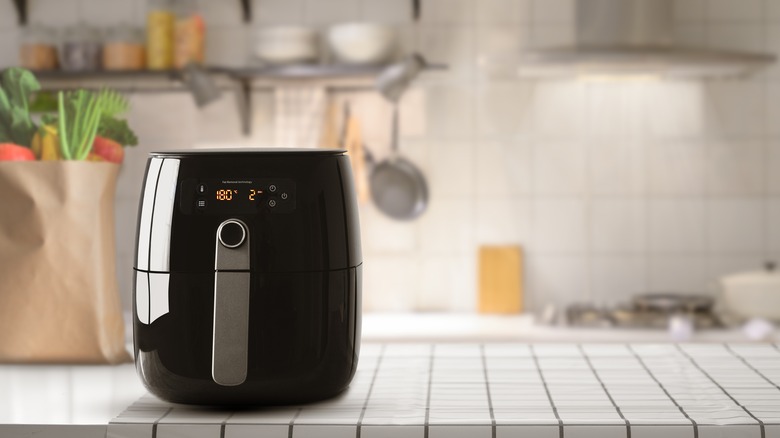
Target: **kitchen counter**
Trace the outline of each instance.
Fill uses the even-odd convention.
[[[346,437],[379,438],[402,437],[591,437],[780,437],[780,347],[770,343],[604,344],[445,343],[441,344],[394,343],[390,344],[365,343],[362,350],[359,368],[350,388],[338,398],[309,405],[234,411],[173,405],[144,394],[132,366],[0,366],[0,437],[186,437],[221,438],[265,437],[328,438]]]
[[[83,365],[79,366],[51,365],[0,365],[0,438],[28,437],[45,438],[92,438],[105,437],[108,422],[147,392],[136,375],[133,364],[124,364],[116,366]]]
[[[605,342],[609,343],[646,342],[657,343],[670,342],[674,340],[666,329],[590,328],[544,325],[535,323],[534,316],[529,314],[513,315],[492,315],[445,313],[367,313],[363,315],[362,336],[364,341],[385,343],[390,342],[572,342]],[[740,328],[697,330],[685,341],[696,342],[746,342],[750,340]],[[774,334],[766,341],[780,341]]]

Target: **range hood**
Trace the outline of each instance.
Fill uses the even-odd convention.
[[[518,72],[521,77],[591,76],[595,77],[634,76],[691,78],[741,76],[773,63],[776,57],[768,54],[681,46],[675,43],[673,23],[673,0],[576,0],[576,42],[573,46],[526,51],[520,54]]]

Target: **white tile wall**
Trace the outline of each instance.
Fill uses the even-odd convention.
[[[644,149],[647,157],[646,166],[648,173],[648,190],[651,195],[672,196],[689,195],[693,196],[703,193],[705,189],[705,144],[699,140],[667,141],[660,140],[646,145]]]
[[[476,116],[477,130],[480,136],[496,138],[517,137],[530,131],[532,121],[531,102],[533,98],[533,88],[530,84],[516,81],[508,82],[491,81],[480,85],[477,91]]]
[[[705,86],[704,103],[706,110],[708,137],[715,138],[724,136],[731,137],[759,136],[763,134],[765,121],[764,114],[766,108],[762,98],[766,92],[764,83],[756,79],[739,81],[725,81],[713,82]]]
[[[712,280],[706,276],[706,260],[700,256],[685,256],[665,255],[651,257],[649,262],[648,283],[648,289],[654,291],[681,293],[700,293],[708,291]]]
[[[589,175],[590,193],[597,195],[620,195],[639,196],[645,194],[647,190],[647,176],[648,172],[646,158],[649,154],[648,147],[642,142],[630,139],[623,140],[611,139],[606,139],[592,142],[589,146],[589,154],[597,159],[590,160],[589,167]]]
[[[709,144],[706,162],[706,185],[708,194],[725,196],[744,195],[761,195],[765,189],[765,175],[764,164],[766,153],[763,142],[757,141],[744,140],[742,141],[729,141],[725,142],[715,141]]]
[[[638,294],[647,290],[647,258],[642,255],[623,255],[619,256],[595,256],[592,260],[591,268],[593,277],[593,298],[596,302],[611,305],[626,301],[627,294]]]
[[[475,310],[478,245],[489,244],[521,244],[526,252],[526,301],[534,308],[580,300],[619,301],[644,290],[716,293],[716,277],[757,266],[765,259],[780,257],[780,65],[750,78],[707,81],[647,82],[528,81],[516,79],[512,62],[523,48],[573,44],[574,0],[422,0],[421,23],[411,21],[411,0],[254,0],[253,24],[243,25],[238,1],[200,2],[208,24],[208,58],[211,63],[243,65],[250,59],[250,41],[254,26],[278,24],[310,24],[321,27],[341,21],[372,20],[398,25],[405,48],[422,52],[432,61],[449,63],[447,71],[424,74],[402,101],[402,151],[426,173],[432,194],[430,208],[417,222],[401,223],[385,218],[371,204],[361,207],[365,261],[365,305],[367,310]],[[273,92],[254,93],[253,135],[243,139],[231,96],[201,111],[185,93],[131,95],[133,110],[128,119],[140,135],[142,146],[128,151],[117,194],[118,271],[125,302],[128,306],[138,190],[147,153],[154,149],[227,144],[274,145]],[[675,0],[676,35],[690,44],[780,53],[780,7],[775,0]],[[30,0],[30,21],[60,27],[85,21],[100,26],[144,22],[147,0]],[[350,100],[362,124],[367,145],[379,159],[389,153],[389,106],[371,92],[335,92],[336,101]],[[10,0],[0,0],[0,66],[15,65],[20,32]]]
[[[574,22],[575,14],[575,0],[537,0],[533,2],[533,9],[532,18],[534,23],[565,23],[569,24]]]
[[[707,46],[708,45],[713,48],[737,50],[756,51],[764,49],[764,34],[763,29],[748,23],[741,23],[737,24],[708,24],[705,28]]]
[[[595,252],[602,253],[622,253],[641,254],[647,251],[647,228],[648,208],[645,200],[630,198],[597,198],[592,201],[591,224],[592,247]]]
[[[531,0],[484,0],[476,2],[476,17],[478,25],[484,25],[492,27],[496,25],[517,25],[522,24],[526,25],[530,23]]]
[[[485,140],[476,145],[476,172],[475,191],[480,200],[511,195],[527,195],[531,194],[532,168],[532,147],[530,141],[522,139],[499,141]]]
[[[705,223],[710,218],[706,216],[704,200],[696,198],[681,198],[679,199],[653,199],[649,201],[648,215],[649,251],[660,254],[667,253],[703,253],[705,249]]]
[[[707,7],[708,18],[712,21],[746,21],[754,23],[760,20],[765,12],[765,0],[742,0],[735,2],[732,0],[709,0]]]
[[[676,20],[681,21],[702,21],[704,16],[705,10],[704,8],[706,0],[677,0],[675,3],[674,15]]]
[[[315,0],[303,0],[304,4],[304,23],[315,25],[328,25],[343,21],[355,21],[359,16],[359,0],[331,0],[327,1]]]
[[[585,252],[589,244],[587,229],[588,213],[586,203],[578,198],[547,199],[540,197],[535,197],[532,209],[532,222],[533,230],[532,241],[533,249],[540,253],[570,253],[581,254]]]
[[[758,199],[735,199],[713,199],[707,201],[707,241],[709,245],[709,250],[716,254],[753,253],[761,253],[765,248],[765,201]]]
[[[431,0],[422,2],[421,20],[423,23],[446,24],[473,24],[474,20],[474,15],[476,2],[473,0]]]
[[[303,16],[304,4],[303,0],[254,0],[252,4],[253,10],[253,19],[256,24],[271,24],[282,25],[301,24],[303,20]]]
[[[525,283],[527,289],[530,293],[525,302],[533,308],[543,308],[549,304],[561,304],[574,301],[588,301],[592,299],[591,287],[586,257],[573,255],[537,255],[532,253],[528,255],[525,264],[527,272]]]
[[[578,195],[583,194],[587,186],[586,182],[587,174],[586,147],[582,142],[575,140],[566,141],[552,140],[535,140],[533,146],[533,177],[532,184],[535,192],[542,196],[549,195]]]
[[[776,257],[780,252],[780,198],[774,197],[767,200],[768,208],[767,216],[768,224],[767,228],[768,230],[767,242],[769,246],[769,252]]]

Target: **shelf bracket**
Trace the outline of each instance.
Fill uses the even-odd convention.
[[[244,23],[250,23],[252,20],[252,9],[251,0],[241,0],[241,4],[242,8],[243,16]]]
[[[252,80],[248,78],[237,79],[236,102],[238,106],[238,110],[240,119],[242,133],[245,137],[249,137],[252,132],[252,118],[253,114],[252,99]]]
[[[13,2],[17,11],[19,25],[23,26],[27,24],[28,6],[27,0],[13,0]]]

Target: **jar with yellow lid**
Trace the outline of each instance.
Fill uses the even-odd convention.
[[[149,9],[147,15],[146,43],[147,65],[148,69],[153,70],[165,70],[173,68],[174,64],[175,15],[172,0],[151,0],[149,4]]]

